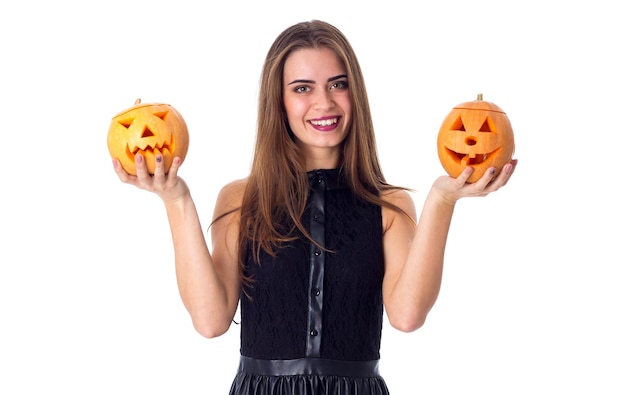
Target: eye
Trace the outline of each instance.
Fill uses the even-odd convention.
[[[329,87],[332,89],[336,89],[343,90],[348,89],[348,82],[345,80],[338,80],[340,81],[336,81]]]
[[[294,92],[299,93],[305,93],[310,91],[311,90],[310,87],[303,85],[301,86],[296,86],[293,90]]]

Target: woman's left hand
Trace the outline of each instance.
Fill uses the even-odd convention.
[[[466,168],[456,179],[448,176],[442,176],[435,181],[433,188],[438,191],[444,200],[453,205],[461,198],[466,197],[480,197],[485,196],[501,188],[508,182],[514,171],[517,164],[517,159],[513,159],[510,163],[505,164],[500,172],[496,175],[496,168],[489,168],[481,178],[473,183],[466,183],[473,170],[471,167]]]

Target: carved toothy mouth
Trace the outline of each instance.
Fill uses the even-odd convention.
[[[491,157],[499,151],[500,151],[500,148],[488,153],[460,153],[452,150],[446,147],[446,149],[450,157],[460,164],[464,166],[468,166],[477,165],[487,161]]]
[[[446,147],[446,149],[450,157],[452,157],[458,163],[464,166],[478,165],[486,161],[494,154],[498,152],[500,148],[490,152],[480,153],[472,152],[459,152],[455,151],[450,148]],[[476,137],[472,136],[465,137],[464,143],[466,147],[472,147],[476,145],[477,141]],[[472,149],[467,149],[469,151]]]
[[[156,155],[160,153],[165,155],[166,153],[171,154],[171,150],[169,144],[166,145],[154,147],[147,146],[145,149],[140,149],[136,147],[132,150],[127,146],[126,152],[129,157],[134,158],[138,154],[146,155],[147,154]]]
[[[146,144],[142,146],[135,145],[132,149],[128,144],[126,147],[126,153],[130,158],[134,158],[138,154],[146,155],[146,154],[154,156],[158,154],[171,154],[174,146],[174,137],[172,134],[169,141],[155,142],[156,136],[147,127],[142,134],[141,138],[142,138],[141,142]]]

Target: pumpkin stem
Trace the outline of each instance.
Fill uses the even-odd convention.
[[[141,99],[139,97],[137,100],[136,98],[135,105],[136,105],[141,103]]]
[[[480,92],[477,96],[477,101],[482,101],[483,99],[483,94],[481,93]]]

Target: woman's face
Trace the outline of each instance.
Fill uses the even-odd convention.
[[[289,124],[296,138],[297,144],[303,149],[308,160],[314,160],[310,167],[314,168],[321,167],[334,166],[338,164],[341,151],[340,147],[348,132],[351,120],[351,103],[346,70],[333,51],[327,48],[311,49],[298,50],[290,54],[285,62],[283,77],[284,104]]]

